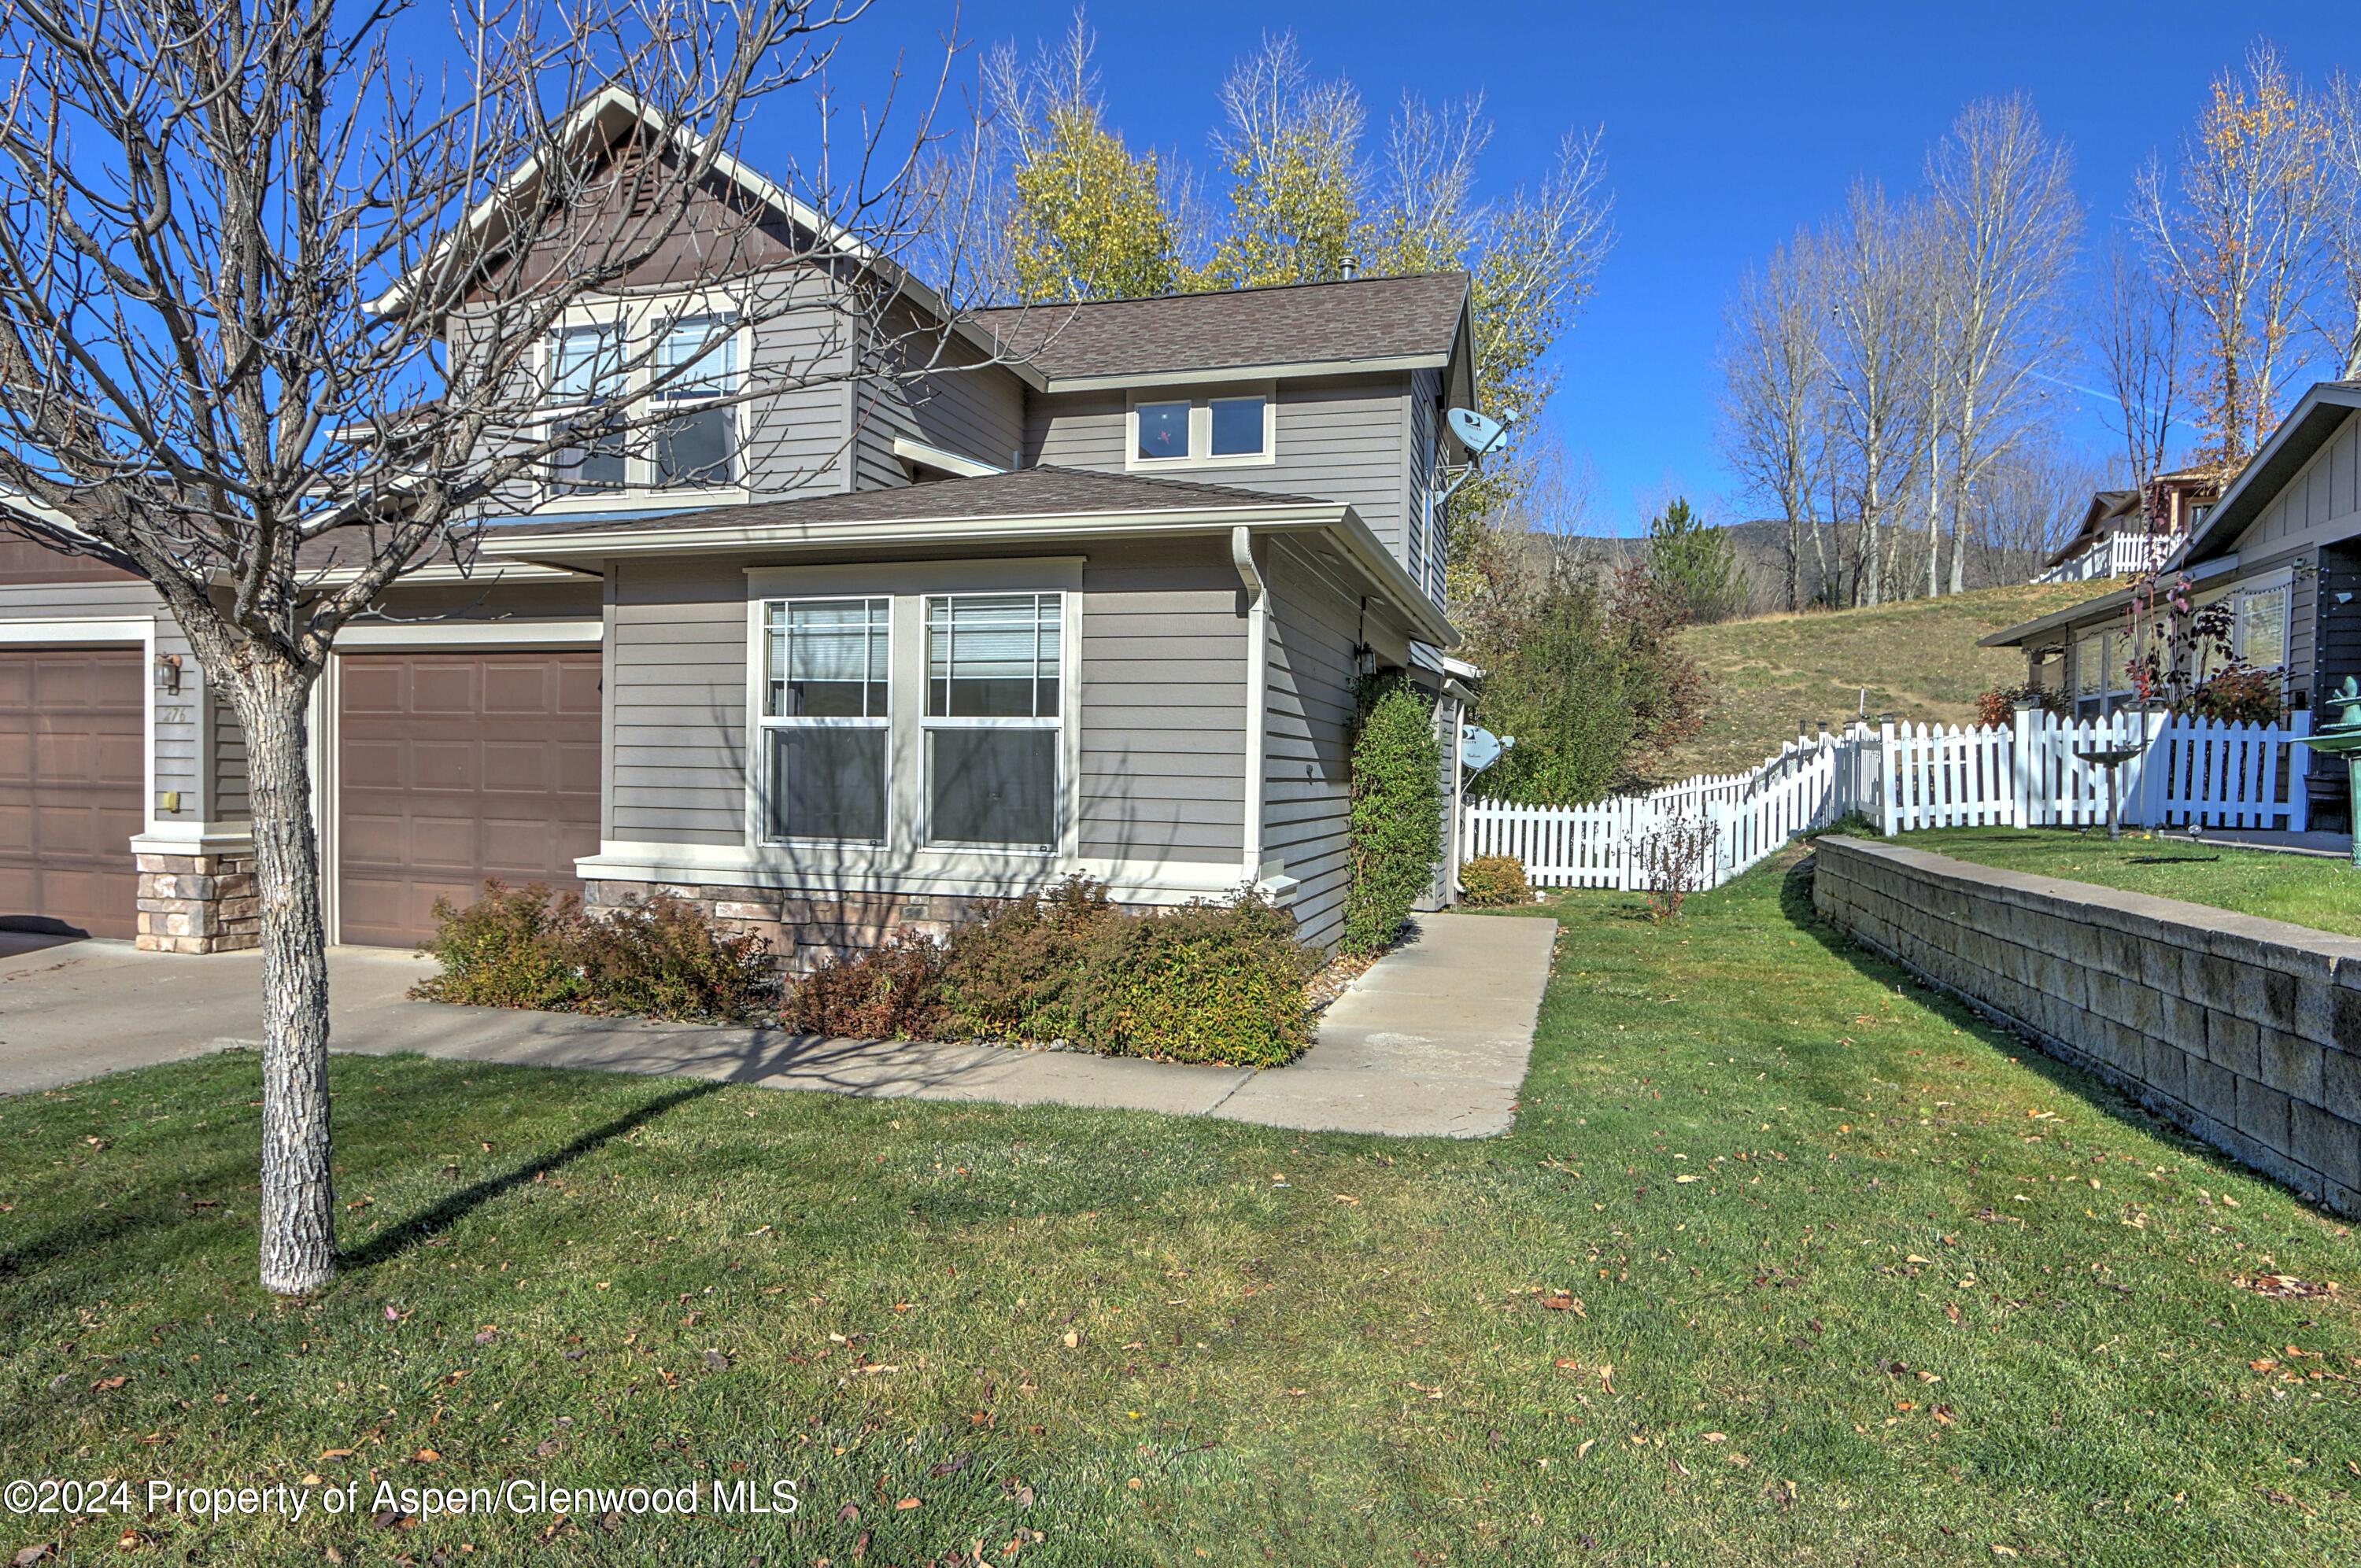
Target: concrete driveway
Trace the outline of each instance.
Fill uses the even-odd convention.
[[[1420,916],[1416,936],[1362,976],[1324,1014],[1312,1048],[1290,1067],[1260,1072],[975,1045],[825,1039],[772,1028],[674,1025],[413,1003],[404,993],[430,967],[409,954],[366,948],[331,949],[332,1040],[338,1050],[680,1076],[867,1096],[1090,1106],[1209,1115],[1290,1128],[1412,1135],[1488,1136],[1508,1129],[1525,1070],[1557,927],[1546,919]],[[252,954],[196,957],[140,953],[123,943],[88,941],[0,953],[0,1092],[36,1091],[109,1072],[258,1043],[259,959]]]

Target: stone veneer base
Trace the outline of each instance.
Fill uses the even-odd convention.
[[[258,902],[251,851],[183,854],[140,853],[137,856],[137,878],[136,947],[141,950],[198,954],[249,949],[259,946]]]
[[[585,906],[595,913],[663,893],[695,903],[723,927],[764,937],[783,968],[799,973],[829,958],[844,956],[876,946],[896,932],[912,930],[941,938],[957,922],[995,900],[930,895],[848,894],[601,878],[586,883]]]
[[[2205,1142],[2346,1215],[2361,1214],[2361,940],[2186,903],[1983,866],[1888,844],[1829,837],[1816,847],[1813,899],[1818,913],[1847,934],[2026,1036],[2049,1053],[2092,1071]]]

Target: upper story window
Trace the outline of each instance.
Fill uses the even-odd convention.
[[[548,346],[547,374],[554,418],[574,441],[550,456],[548,487],[558,495],[614,495],[631,488],[670,490],[716,488],[738,482],[739,334],[730,315],[707,313],[667,317],[639,330],[653,335],[637,338],[620,319],[566,325],[554,334]],[[651,411],[669,415],[656,425],[629,432],[626,423]]]
[[[727,317],[689,317],[674,324],[660,343],[653,367],[656,377],[679,376],[652,394],[659,404],[682,411],[657,428],[653,456],[653,483],[660,488],[704,487],[730,483],[733,477],[737,406],[723,400],[738,392],[735,334]]]
[[[1128,411],[1127,467],[1236,466],[1270,463],[1275,454],[1276,404],[1268,386],[1242,391],[1182,398],[1149,393],[1136,395]]]
[[[611,402],[624,392],[622,343],[617,323],[603,323],[561,329],[550,345],[551,401],[577,443],[554,454],[550,461],[552,489],[562,494],[600,493],[621,489],[626,481],[626,457],[620,411]]]

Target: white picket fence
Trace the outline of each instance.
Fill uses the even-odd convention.
[[[1890,834],[1944,826],[2103,826],[2110,809],[2104,753],[2121,753],[2116,780],[2120,821],[2128,826],[2189,826],[2304,829],[2306,750],[2295,743],[2311,731],[2308,712],[2273,728],[2130,713],[2076,722],[2024,709],[2005,727],[1855,724],[1844,731],[1800,738],[1750,773],[1697,776],[1647,792],[1575,807],[1531,806],[1472,799],[1466,810],[1465,854],[1517,856],[1535,886],[1640,889],[1647,881],[1645,848],[1652,837],[1710,826],[1711,858],[1691,880],[1716,887],[1768,857],[1794,838],[1859,810]]]

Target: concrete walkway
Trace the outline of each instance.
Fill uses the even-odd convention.
[[[403,993],[429,967],[408,954],[342,948],[330,955],[335,1049],[700,1078],[782,1089],[953,1101],[1060,1104],[1210,1115],[1282,1127],[1412,1135],[1488,1136],[1508,1129],[1526,1066],[1557,927],[1549,919],[1422,915],[1414,938],[1364,974],[1324,1013],[1312,1050],[1290,1067],[1260,1072],[982,1046],[827,1039],[768,1028],[672,1025],[412,1003]],[[0,956],[0,1093],[42,1090],[104,1073],[252,1043],[258,1030],[258,960],[251,954],[193,958],[134,952],[126,943],[81,942]]]

